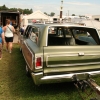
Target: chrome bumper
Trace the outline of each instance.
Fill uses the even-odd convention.
[[[32,73],[31,75],[35,83],[35,84],[39,84],[52,83],[62,82],[75,81],[75,77],[81,80],[88,78],[88,75],[90,77],[98,75],[100,75],[100,71],[94,71],[92,72],[85,72],[77,73],[67,74],[57,75],[43,76],[43,75],[42,71],[41,73]]]

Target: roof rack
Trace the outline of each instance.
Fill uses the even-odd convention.
[[[58,24],[56,23],[61,24],[73,24],[85,26],[85,23],[77,22],[79,23],[68,21],[40,21],[42,22],[38,21],[40,22],[36,22],[32,24]]]

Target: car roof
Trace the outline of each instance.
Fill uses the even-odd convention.
[[[72,27],[81,27],[88,28],[92,28],[97,29],[95,27],[91,27],[83,25],[78,24],[80,23],[74,23],[69,22],[65,23],[33,23],[32,26],[50,26],[48,27],[53,26],[59,26],[57,27],[61,26]]]

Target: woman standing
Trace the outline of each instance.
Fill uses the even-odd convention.
[[[9,51],[10,54],[12,52],[12,48],[13,44],[11,43],[13,43],[13,39],[14,35],[13,34],[15,31],[14,27],[10,24],[10,20],[8,18],[6,21],[6,26],[3,27],[4,32],[5,36],[6,47],[7,51]]]

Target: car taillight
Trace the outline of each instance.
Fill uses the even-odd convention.
[[[41,57],[37,57],[39,58],[36,58],[36,68],[41,68],[42,66],[42,61]]]

